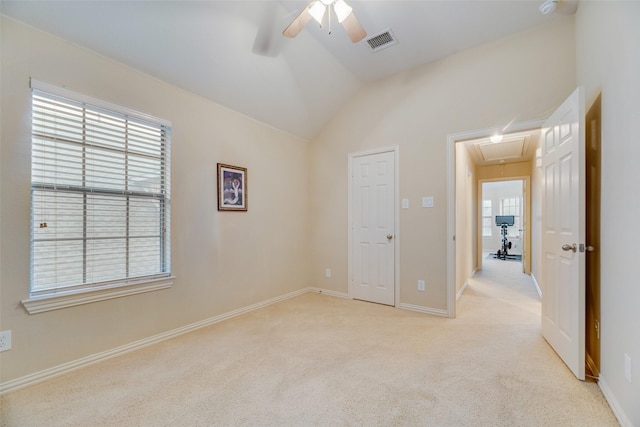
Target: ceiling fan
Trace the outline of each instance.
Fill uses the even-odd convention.
[[[287,27],[283,32],[284,36],[292,38],[296,37],[305,25],[313,18],[322,26],[324,15],[328,10],[329,30],[331,27],[331,8],[335,12],[338,22],[342,24],[353,43],[361,41],[367,34],[366,32],[353,13],[351,7],[343,0],[316,0],[309,3],[302,11]]]

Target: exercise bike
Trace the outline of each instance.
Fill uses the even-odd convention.
[[[515,221],[515,215],[497,215],[496,218],[496,225],[501,227],[501,233],[502,237],[501,242],[501,247],[496,254],[496,258],[504,260],[511,257],[508,252],[512,247],[512,243],[507,238],[508,227],[514,225]]]

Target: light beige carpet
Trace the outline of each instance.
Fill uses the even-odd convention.
[[[310,293],[242,316],[2,397],[2,426],[105,426],[326,425],[512,426],[609,426],[618,424],[596,384],[577,381],[540,336],[540,303],[529,278],[518,273],[520,263],[502,263],[512,268],[504,273],[485,259],[485,271],[472,280],[458,305],[458,318],[453,320],[367,303]]]

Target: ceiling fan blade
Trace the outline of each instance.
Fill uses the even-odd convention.
[[[362,40],[367,34],[366,32],[355,16],[354,13],[350,13],[342,22],[344,28],[348,34],[352,42],[356,43]]]
[[[302,11],[285,29],[282,33],[285,36],[291,38],[295,38],[309,21],[313,18],[309,12],[310,6],[316,2],[312,2],[305,7]]]

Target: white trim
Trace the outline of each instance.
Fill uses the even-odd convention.
[[[141,282],[133,284],[120,284],[108,286],[101,288],[91,288],[65,293],[51,294],[30,298],[20,301],[29,314],[34,314],[85,304],[116,298],[159,290],[169,288],[173,285],[175,277],[170,276],[156,279],[145,280]]]
[[[445,310],[428,307],[402,303],[398,308],[406,310],[424,313],[441,317],[449,317],[449,313]]]
[[[89,104],[98,107],[118,112],[130,116],[148,121],[169,127],[172,127],[171,121],[153,116],[149,114],[115,104],[96,98],[91,97],[68,89],[40,81],[30,77],[30,87],[33,89],[39,90],[63,97],[72,99],[72,100]]]
[[[455,193],[455,144],[456,140],[451,134],[447,138],[447,173],[446,177],[447,197],[447,233],[446,237],[447,241],[447,314],[449,318],[456,318],[455,265]]]
[[[50,368],[0,384],[0,395],[52,379],[90,365],[146,347],[193,331],[276,303],[310,292],[312,288],[305,288],[235,310],[178,328],[95,354]]]
[[[542,298],[542,291],[540,286],[536,279],[534,274],[532,273],[531,272],[531,277],[534,284],[537,292],[540,298]]]
[[[348,227],[347,231],[348,235],[348,288],[351,299],[351,293],[353,272],[352,263],[352,226],[353,222],[352,211],[352,174],[353,170],[352,166],[354,158],[377,154],[392,152],[394,153],[394,201],[395,205],[394,212],[394,237],[395,241],[394,248],[394,258],[395,281],[394,286],[395,290],[394,301],[394,306],[399,308],[400,300],[400,207],[400,181],[399,146],[384,147],[348,154]]]
[[[620,403],[616,397],[607,384],[602,375],[600,375],[598,382],[598,386],[599,386],[612,411],[616,417],[618,421],[622,427],[633,427],[634,425],[624,411]]]
[[[319,294],[348,299],[352,299],[350,295],[347,293],[332,290],[314,287],[310,287],[309,289],[308,287],[309,292],[317,293]]]
[[[456,297],[456,301],[458,301],[459,300],[466,289],[468,285],[468,281],[465,281],[459,291],[457,292]],[[475,274],[475,269],[474,272]]]
[[[478,130],[451,134],[447,135],[447,213],[447,310],[449,318],[455,318],[456,314],[455,253],[455,154],[455,143],[459,141],[488,137],[495,131],[495,127]],[[511,124],[505,131],[511,133],[541,128],[545,120],[535,120],[533,121],[523,122]]]

